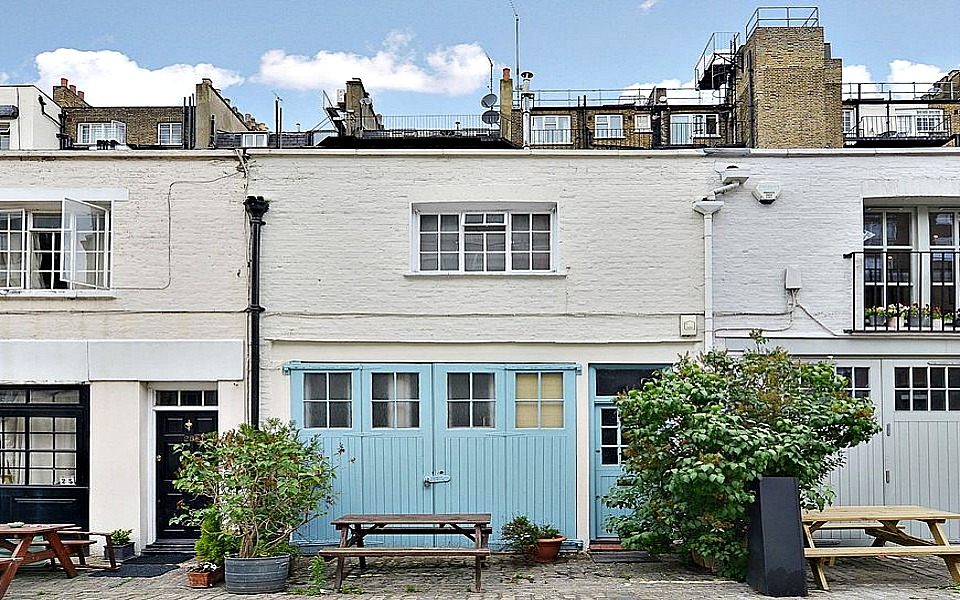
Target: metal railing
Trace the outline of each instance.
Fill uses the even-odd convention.
[[[894,250],[861,251],[845,254],[844,257],[851,260],[853,278],[852,323],[850,332],[915,333],[960,333],[960,315],[958,311],[958,267],[960,252],[949,249],[924,251]]]
[[[757,27],[816,27],[820,25],[818,7],[806,6],[770,6],[766,7],[758,7],[748,21],[745,27],[746,39],[750,36]]]
[[[683,105],[700,105],[711,106],[726,104],[726,94],[719,90],[699,90],[695,88],[652,87],[605,89],[552,89],[530,90],[534,97],[534,107],[588,107],[611,106],[649,106],[654,104]],[[519,106],[519,95],[515,93],[514,104],[515,111]]]
[[[940,81],[932,83],[926,82],[848,82],[842,84],[842,100],[872,101],[960,101],[960,83],[952,81]]]
[[[886,139],[897,138],[916,138],[947,137],[951,136],[951,123],[948,115],[938,114],[929,115],[921,114],[900,115],[893,114],[884,116],[865,116],[860,118],[856,126],[844,131],[844,137],[849,138],[861,139],[868,138]]]
[[[728,76],[735,64],[737,51],[739,47],[739,32],[714,32],[710,37],[694,69],[695,75],[694,81],[699,89],[709,89],[714,90],[727,83]]]

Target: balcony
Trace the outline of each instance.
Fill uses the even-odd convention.
[[[894,250],[868,250],[843,255],[852,262],[853,287],[851,328],[845,331],[860,333],[920,334],[925,333],[960,333],[960,315],[958,311],[958,266],[960,251],[946,249],[926,251]]]
[[[895,147],[942,146],[953,139],[950,117],[941,111],[929,111],[916,114],[890,114],[879,116],[863,116],[854,124],[846,124],[844,134],[845,144],[849,146],[882,147]]]

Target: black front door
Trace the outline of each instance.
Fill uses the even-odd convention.
[[[185,442],[193,435],[217,431],[217,412],[176,411],[174,412],[157,412],[157,539],[195,539],[199,537],[199,528],[171,524],[170,519],[182,512],[178,506],[181,501],[187,504],[195,501],[173,487],[173,482],[179,469],[179,458],[174,450],[175,445]]]

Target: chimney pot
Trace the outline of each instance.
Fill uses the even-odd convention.
[[[68,85],[68,79],[63,77],[61,77],[60,82],[60,86],[65,87],[69,86]]]
[[[76,86],[72,84],[70,85],[69,86],[69,90],[74,93],[76,93]]]
[[[503,79],[510,79],[510,68],[504,68],[503,71]]]
[[[81,100],[84,99],[84,91],[80,90],[77,93],[78,96]]]

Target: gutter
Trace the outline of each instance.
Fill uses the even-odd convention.
[[[255,428],[259,427],[260,417],[260,320],[264,308],[260,304],[260,260],[261,230],[265,223],[263,219],[264,214],[269,210],[269,203],[261,196],[247,196],[244,206],[248,215],[251,228],[250,255],[250,296],[247,310],[249,317],[249,368],[250,372],[249,393],[249,423]]]

